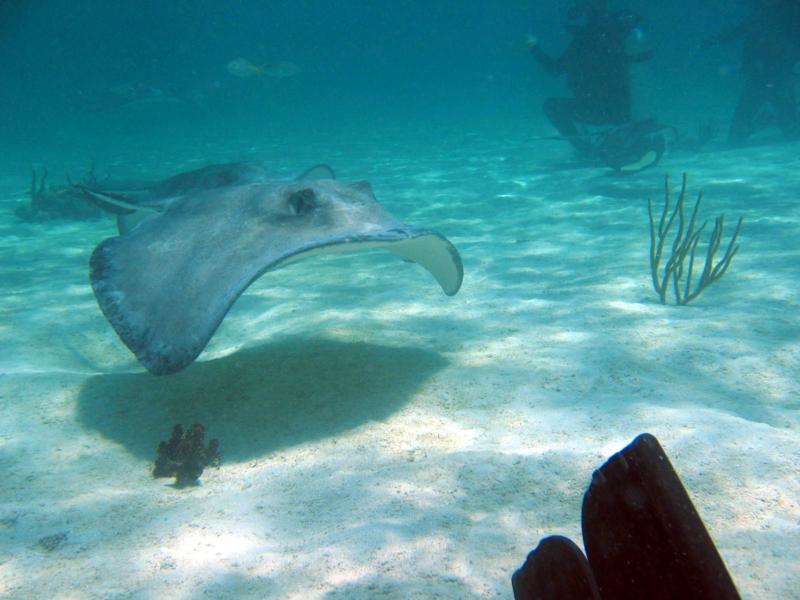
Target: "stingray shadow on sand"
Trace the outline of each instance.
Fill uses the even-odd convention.
[[[84,426],[119,444],[139,458],[153,459],[159,441],[168,437],[173,424],[199,421],[208,427],[208,437],[219,438],[224,461],[246,461],[285,448],[336,435],[372,421],[385,420],[409,402],[428,379],[446,366],[447,360],[437,353],[413,347],[392,347],[359,342],[343,342],[320,337],[312,338],[289,337],[218,359],[196,363],[183,372],[169,377],[155,377],[146,373],[105,374],[89,378],[78,397],[77,417]]]

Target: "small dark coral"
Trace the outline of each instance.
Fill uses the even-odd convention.
[[[153,471],[153,477],[176,477],[176,486],[181,487],[192,484],[196,484],[206,465],[218,466],[220,462],[219,449],[219,443],[217,439],[210,440],[208,447],[204,447],[204,438],[206,427],[195,421],[188,430],[184,431],[181,424],[175,424],[169,441],[161,441],[157,449],[158,454]]]
[[[40,538],[37,543],[40,548],[45,551],[50,552],[61,548],[68,538],[68,532],[60,532],[58,533]]]

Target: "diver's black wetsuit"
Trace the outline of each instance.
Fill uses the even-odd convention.
[[[589,10],[585,25],[569,25],[573,39],[563,54],[557,58],[549,56],[535,43],[530,48],[535,59],[553,76],[566,75],[568,88],[573,92],[574,98],[547,98],[542,109],[560,134],[568,138],[575,148],[584,155],[591,156],[595,155],[595,148],[589,140],[579,137],[578,123],[594,125],[618,125],[629,122],[631,117],[630,63],[648,60],[652,55],[651,51],[631,56],[626,52],[625,39],[637,25],[640,19],[637,15],[626,11],[608,12],[604,10]]]
[[[800,59],[800,3],[796,0],[758,0],[745,22],[735,29],[718,36],[711,41],[723,42],[739,38],[743,39],[741,66],[743,85],[732,120],[729,133],[729,144],[742,144],[759,129],[759,117],[765,109],[772,109],[776,123],[786,137],[792,139],[800,137],[800,120],[795,89],[796,78],[795,65]]]

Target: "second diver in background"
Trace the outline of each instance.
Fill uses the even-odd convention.
[[[751,11],[739,25],[707,40],[705,45],[742,40],[741,66],[742,87],[730,126],[728,141],[731,145],[741,145],[760,130],[775,124],[787,139],[797,139],[800,135],[800,122],[795,87],[797,77],[795,65],[800,61],[800,3],[796,0],[751,0]]]

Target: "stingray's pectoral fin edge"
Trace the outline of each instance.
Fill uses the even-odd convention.
[[[312,166],[296,177],[296,181],[311,181],[323,179],[337,179],[333,168],[326,164],[321,163]]]
[[[203,350],[205,343],[186,348],[168,347],[162,343],[157,343],[152,331],[144,323],[140,326],[135,325],[136,316],[124,308],[125,294],[113,283],[118,276],[115,270],[112,258],[114,247],[119,241],[119,237],[106,239],[95,248],[90,260],[90,280],[99,307],[119,337],[148,371],[156,376],[178,372],[189,365]]]
[[[390,251],[406,261],[417,263],[430,272],[440,285],[446,295],[453,296],[459,291],[463,280],[463,265],[460,255],[454,245],[446,238],[437,232],[430,230],[412,230],[410,235],[406,239],[398,240],[386,245],[386,250]]]
[[[352,250],[360,246],[378,248],[389,251],[405,260],[419,264],[431,273],[440,285],[445,294],[451,296],[457,293],[463,280],[463,266],[458,251],[446,238],[434,231],[405,227],[401,227],[358,238],[350,237],[309,246],[297,252],[284,255],[263,264],[261,269],[250,279],[237,279],[234,286],[221,286],[228,291],[221,296],[212,291],[211,304],[217,307],[202,312],[202,319],[188,322],[186,327],[177,328],[155,314],[153,306],[134,301],[134,296],[148,286],[135,276],[138,265],[130,253],[135,243],[130,236],[110,238],[98,245],[91,257],[90,268],[91,284],[101,310],[117,334],[145,368],[152,374],[161,375],[174,373],[186,367],[201,353],[231,306],[252,281],[265,272],[314,254]]]

